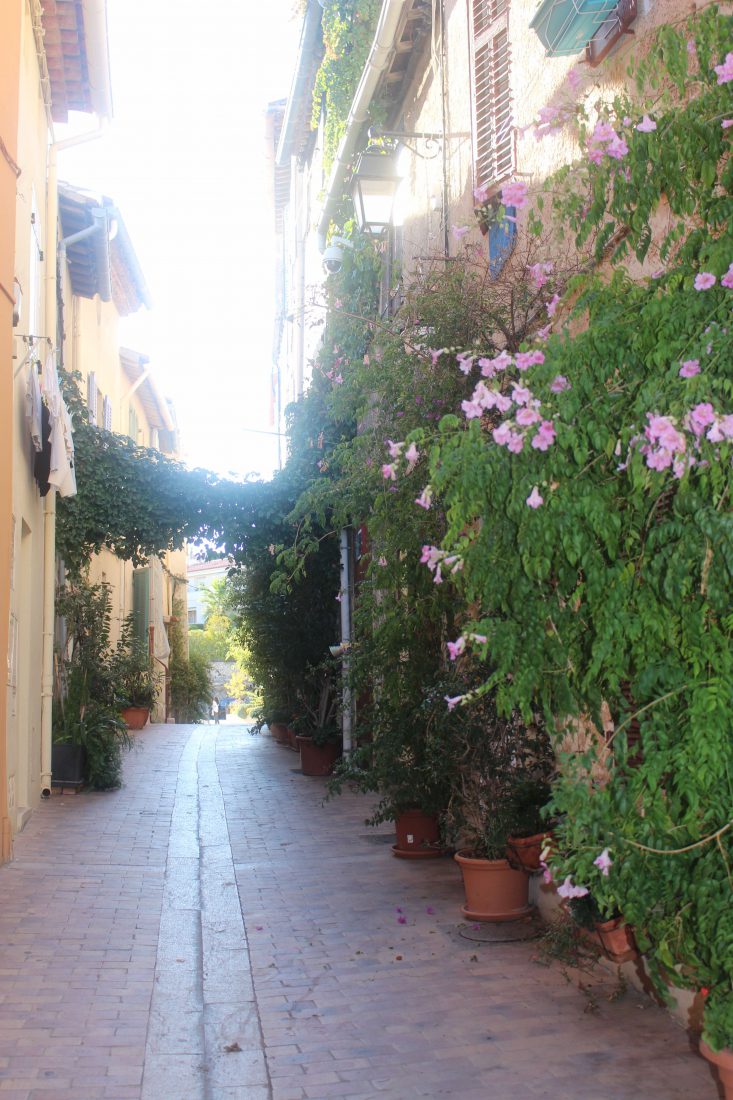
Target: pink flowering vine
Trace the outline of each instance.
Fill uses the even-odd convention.
[[[423,490],[421,494],[415,499],[415,503],[424,509],[428,510],[432,507],[433,492],[432,488],[428,484]]]
[[[589,891],[586,887],[579,885],[572,884],[572,876],[567,876],[563,883],[557,887],[557,892],[560,897],[567,899],[580,898],[588,895]]]
[[[518,370],[525,371],[534,365],[541,365],[545,360],[545,356],[543,352],[539,350],[535,350],[530,352],[518,352],[515,356],[515,364]]]
[[[694,283],[694,289],[698,291],[708,290],[714,286],[716,282],[716,276],[708,272],[702,272],[695,276]]]
[[[506,184],[502,187],[501,194],[501,203],[505,206],[512,206],[518,209],[525,208],[528,204],[528,184],[524,181],[515,181]]]
[[[603,876],[608,877],[610,868],[613,864],[609,854],[609,849],[606,847],[593,862],[595,866],[599,868]]]
[[[719,85],[733,81],[733,52],[728,52],[722,64],[714,67],[714,70],[717,75],[717,83]]]
[[[404,456],[409,466],[414,466],[418,460],[420,455],[419,451],[415,443],[413,441],[409,446]]]
[[[553,262],[538,262],[528,268],[533,284],[536,289],[541,289],[549,280],[549,275],[553,269]]]

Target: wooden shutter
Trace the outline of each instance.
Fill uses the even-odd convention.
[[[97,388],[95,372],[89,372],[87,379],[87,404],[89,416],[89,422],[93,425],[97,425]]]
[[[133,619],[133,632],[135,637],[148,644],[149,640],[150,576],[150,571],[147,566],[133,571],[133,607],[132,611]]]
[[[475,130],[475,176],[477,185],[497,185],[511,175],[514,167],[514,142],[510,80],[510,53],[508,31],[508,0],[473,0],[473,63]]]
[[[103,426],[106,431],[112,431],[112,404],[109,397],[105,395],[103,402]]]
[[[131,406],[129,409],[129,428],[128,433],[131,440],[137,445],[138,439],[138,418],[135,409]]]
[[[488,234],[489,272],[492,278],[496,278],[501,272],[514,247],[516,236],[516,221],[508,219],[516,219],[516,208],[512,206],[506,206],[506,212],[509,217],[501,222],[495,222],[490,226]]]

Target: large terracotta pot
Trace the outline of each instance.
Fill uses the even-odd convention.
[[[318,745],[313,742],[312,738],[298,735],[297,742],[300,750],[301,770],[304,775],[311,776],[329,776],[332,772],[334,766],[341,753],[341,745],[335,741],[322,745]]]
[[[415,859],[440,857],[443,853],[440,844],[440,837],[438,819],[436,815],[427,814],[418,809],[405,810],[395,818],[396,843],[392,848],[393,854],[400,858]]]
[[[547,833],[541,833],[526,837],[509,837],[507,843],[507,857],[512,865],[530,871],[538,870],[540,866],[540,857],[542,850],[551,834]]]
[[[148,720],[150,712],[149,708],[143,707],[132,706],[122,709],[121,716],[127,727],[130,730],[138,731],[144,728]]]
[[[292,750],[299,751],[298,736],[296,732],[292,727],[288,726],[287,729],[287,743]]]
[[[612,961],[618,963],[628,961],[636,957],[638,953],[634,937],[633,928],[629,925],[623,922],[623,918],[619,917],[602,923],[596,923],[594,927],[600,941],[604,954]]]
[[[519,919],[530,913],[532,908],[528,903],[529,878],[527,873],[513,869],[507,859],[489,860],[474,857],[468,852],[457,852],[454,857],[462,871],[466,903],[462,910],[465,917],[473,921],[499,922]]]
[[[269,724],[270,732],[275,741],[280,744],[288,744],[288,728],[286,723],[273,722]]]
[[[725,1100],[733,1100],[733,1050],[729,1048],[724,1048],[719,1052],[715,1052],[701,1039],[699,1050],[702,1056],[716,1067],[724,1093]]]

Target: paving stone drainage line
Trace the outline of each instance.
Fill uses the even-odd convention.
[[[191,1100],[271,1100],[271,1091],[254,997],[248,953],[237,891],[222,797],[215,761],[215,734],[208,728],[194,729],[181,755],[172,817],[152,1003],[147,1038],[141,1100],[179,1096]]]

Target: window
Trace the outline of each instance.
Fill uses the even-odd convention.
[[[95,372],[89,372],[87,379],[87,404],[89,415],[89,420],[91,424],[96,426],[98,424],[97,413],[97,388]]]
[[[508,0],[473,0],[473,63],[475,132],[475,163],[476,185],[497,185],[512,174],[514,161],[514,143],[510,81],[510,54],[508,34]]]
[[[131,440],[137,445],[139,431],[137,414],[132,405],[129,409],[129,421],[128,434]]]
[[[195,608],[188,609],[188,625],[195,625],[197,618],[197,613]]]
[[[148,567],[133,570],[133,607],[132,611],[133,629],[133,635],[138,639],[147,643],[150,623],[150,571]]]
[[[106,431],[112,431],[112,404],[109,397],[105,396],[103,399],[103,407],[102,405],[103,413],[103,426]]]

